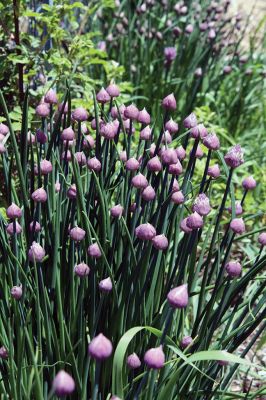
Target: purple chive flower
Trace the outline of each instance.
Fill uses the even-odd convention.
[[[116,218],[120,218],[122,215],[124,210],[122,206],[119,204],[114,206],[110,209],[110,213],[112,217]]]
[[[36,113],[39,117],[44,118],[48,117],[50,113],[50,111],[49,106],[45,103],[40,103],[36,108]]]
[[[177,192],[175,191],[179,191],[180,187],[179,189],[179,184],[177,180],[178,179],[174,179],[172,187],[172,193]]]
[[[212,166],[209,166],[207,171],[207,175],[214,179],[218,178],[220,175],[220,169],[218,164],[216,164]]]
[[[150,114],[147,112],[145,108],[142,109],[144,110],[139,111],[137,118],[137,121],[141,123],[142,124],[146,124],[146,125],[150,124],[151,120]]]
[[[174,47],[166,47],[164,50],[164,54],[165,60],[167,64],[171,64],[175,59],[177,54],[176,48]]]
[[[179,127],[177,123],[171,118],[171,119],[167,121],[165,125],[165,129],[168,130],[170,134],[173,134],[178,132]]]
[[[176,108],[177,107],[176,100],[173,93],[171,93],[171,94],[165,97],[162,101],[162,107],[165,109],[170,111],[174,111]]]
[[[64,109],[63,108],[64,103],[60,103],[58,106],[58,110],[60,113],[63,109],[63,114],[66,114],[68,111],[68,103],[65,104]]]
[[[204,154],[202,149],[200,145],[198,145],[196,150],[195,157],[198,158],[202,158]]]
[[[240,201],[236,201],[235,204],[235,214],[237,215],[241,215],[243,213],[243,209]],[[230,206],[229,205],[228,210],[231,214],[232,212],[232,207]]]
[[[41,230],[41,224],[40,226],[39,222],[35,221],[33,221],[30,224],[29,228],[31,233],[32,232],[34,231],[36,233],[40,232]]]
[[[6,151],[6,149],[3,143],[0,141],[0,154],[4,154]]]
[[[204,193],[200,193],[196,198],[193,205],[193,211],[196,211],[199,215],[204,216],[209,214],[211,210],[209,199]]]
[[[199,27],[201,32],[203,32],[207,30],[208,28],[208,24],[205,22],[201,23],[200,22]]]
[[[199,229],[202,228],[203,224],[203,220],[201,215],[199,215],[196,211],[188,217],[186,223],[189,228],[193,230]]]
[[[110,357],[112,353],[113,349],[111,341],[107,338],[101,333],[93,339],[92,340],[89,345],[88,350],[91,357],[99,361],[102,361]]]
[[[74,139],[75,135],[75,134],[72,128],[71,127],[67,127],[69,128],[64,129],[61,134],[61,138],[62,140],[71,141]]]
[[[95,157],[92,158],[87,160],[87,165],[88,169],[92,171],[99,172],[101,169],[101,162]]]
[[[193,113],[192,113],[184,119],[183,124],[185,128],[189,129],[193,128],[197,126],[197,119],[195,114]]]
[[[167,237],[163,234],[159,235],[157,235],[152,239],[152,243],[155,248],[159,250],[164,250],[168,248],[168,241]]]
[[[124,111],[124,116],[128,119],[133,120],[137,120],[138,118],[139,111],[137,107],[133,104],[132,104],[128,106],[127,106]]]
[[[23,294],[22,285],[18,286],[16,286],[12,287],[10,292],[12,297],[16,300],[20,300]]]
[[[172,193],[171,197],[171,201],[176,204],[178,205],[183,203],[185,199],[183,193],[180,191],[176,191]]]
[[[165,355],[162,349],[162,344],[161,346],[154,348],[152,348],[147,351],[146,352],[144,356],[144,361],[147,366],[152,369],[160,369],[164,366],[165,360]]]
[[[138,239],[143,240],[152,240],[156,235],[156,231],[154,227],[149,223],[139,225],[135,230],[135,233]]]
[[[183,232],[188,233],[192,232],[192,229],[187,226],[187,218],[186,218],[182,220],[180,224],[180,227]]]
[[[85,154],[82,152],[76,152],[75,155],[75,157],[79,165],[82,166],[86,165],[86,160],[87,162]]]
[[[119,158],[122,162],[126,162],[127,160],[127,155],[126,151],[121,151],[119,154]]]
[[[208,39],[212,40],[215,39],[216,35],[216,33],[214,29],[210,29],[209,33],[208,34]]]
[[[93,258],[100,258],[101,256],[101,251],[97,243],[93,243],[95,244],[91,244],[88,248],[88,254]]]
[[[220,147],[220,143],[219,139],[215,133],[210,133],[209,135],[203,138],[203,143],[205,146],[206,147],[211,150],[218,150]]]
[[[39,244],[34,241],[30,247],[28,254],[29,258],[30,261],[34,262],[42,262],[43,259],[45,255],[45,251],[40,244]]]
[[[171,290],[170,291],[167,296],[167,299],[171,307],[175,308],[176,309],[183,308],[187,307],[189,299],[188,296],[187,284],[183,284]]]
[[[45,203],[47,200],[47,194],[44,188],[39,188],[33,192],[31,196],[32,200],[34,200],[34,202],[41,203]]]
[[[185,336],[181,339],[180,343],[180,347],[183,349],[187,348],[189,346],[193,343],[193,340],[191,336]]]
[[[122,400],[122,399],[115,395],[111,395],[113,396],[109,399],[112,400]]]
[[[71,239],[77,242],[79,242],[84,239],[86,233],[82,228],[78,227],[75,227],[70,230],[70,235]]]
[[[70,199],[76,199],[77,194],[76,185],[74,184],[72,184],[67,191],[67,197]]]
[[[7,217],[11,219],[20,218],[22,216],[22,212],[20,208],[14,203],[13,203],[7,208],[6,213]]]
[[[64,397],[70,395],[74,392],[75,388],[75,383],[73,378],[68,373],[63,370],[60,370],[56,375],[53,381],[53,382],[52,386],[53,390],[58,397]]]
[[[81,126],[81,130],[82,134],[86,135],[88,133],[88,129],[86,123],[82,123]]]
[[[89,267],[86,263],[82,262],[83,263],[77,264],[74,268],[74,273],[79,277],[84,277],[88,276],[90,272],[90,268]]]
[[[170,144],[172,142],[172,138],[170,132],[166,130],[163,134],[161,142],[166,144]]]
[[[99,289],[103,292],[108,292],[112,291],[112,282],[110,277],[108,277],[104,279],[99,282]]]
[[[172,31],[175,38],[176,36],[176,38],[179,37],[181,35],[182,31],[179,27],[174,27]]]
[[[177,163],[173,164],[172,163],[169,167],[169,173],[173,175],[178,175],[182,174],[183,169],[181,164],[179,160],[178,159]]]
[[[6,136],[8,134],[9,130],[8,126],[2,123],[0,123],[0,134],[4,136]]]
[[[203,73],[202,68],[200,68],[200,67],[196,69],[194,73],[194,75],[198,78],[202,77]]]
[[[45,144],[47,141],[47,137],[45,133],[44,134],[43,130],[39,129],[37,129],[36,134],[36,138],[38,143],[43,144]]]
[[[176,164],[178,162],[178,158],[175,150],[171,148],[169,148],[161,151],[160,155],[162,163],[168,165],[172,164]]]
[[[91,128],[94,130],[96,130],[97,126],[96,125],[96,120],[94,117],[93,120],[91,122]],[[99,117],[98,124],[99,122],[99,126],[100,128],[103,123],[104,123],[102,119],[100,118]]]
[[[192,128],[190,133],[191,137],[196,138],[194,139],[199,138],[203,139],[204,138],[208,135],[208,131],[207,130],[203,124],[199,124]]]
[[[223,68],[223,73],[226,75],[230,74],[232,71],[232,67],[228,65]]]
[[[140,165],[139,161],[132,157],[133,158],[130,158],[126,161],[125,168],[130,171],[136,171],[138,170]]]
[[[99,103],[104,104],[110,101],[111,99],[111,98],[108,92],[103,88],[101,88],[101,90],[97,93],[96,98]]]
[[[8,350],[4,347],[6,346],[1,346],[0,349],[0,359],[8,359]]]
[[[252,190],[256,188],[256,184],[257,184],[255,179],[251,176],[248,176],[250,177],[246,177],[242,182],[242,185],[245,190]]]
[[[53,89],[49,89],[44,98],[44,102],[50,104],[56,104],[58,103],[58,99],[56,93]]]
[[[52,164],[49,160],[43,159],[45,160],[40,161],[40,171],[42,175],[48,175],[51,171],[52,173],[53,166],[52,168]]]
[[[90,135],[86,135],[84,139],[83,140],[83,145],[85,148],[92,149],[95,147],[95,142],[94,138]]]
[[[134,187],[138,189],[144,189],[148,186],[148,182],[146,178],[143,174],[140,173],[133,177],[131,182]]]
[[[161,171],[162,167],[162,165],[158,157],[159,156],[156,156],[152,158],[148,161],[147,165],[147,169],[152,172],[157,172]]]
[[[82,107],[77,107],[72,113],[72,117],[75,121],[82,122],[87,120],[89,116],[87,111]]]
[[[152,130],[151,129],[148,124],[147,126],[140,131],[140,140],[146,140],[146,141],[151,139]]]
[[[56,193],[60,192],[61,186],[60,182],[58,181],[56,182],[55,183],[55,191]]]
[[[151,185],[149,185],[142,191],[141,196],[145,201],[150,201],[155,200],[153,199],[157,196],[156,195],[155,191]]]
[[[236,277],[240,276],[242,269],[242,267],[240,263],[236,261],[229,261],[225,266],[226,272],[228,273],[229,277],[233,278]]]
[[[175,151],[176,151],[177,156],[179,160],[184,160],[186,156],[186,152],[184,148],[182,146],[178,146],[180,147],[177,147]]]
[[[118,97],[120,95],[120,91],[118,86],[116,84],[112,83],[106,88],[106,91],[109,95],[111,98]]]
[[[262,232],[262,234],[261,232],[258,238],[258,241],[261,246],[266,246],[266,232]]]
[[[190,34],[193,32],[194,28],[192,24],[190,24],[186,26],[185,29],[185,33]]]
[[[132,369],[136,369],[140,367],[141,366],[141,362],[139,358],[136,353],[134,353],[130,354],[127,358],[127,366]]]
[[[234,218],[230,223],[230,227],[234,233],[239,234],[243,234],[245,231],[245,226],[244,222],[242,218]]]
[[[105,124],[103,124],[101,125],[100,132],[101,136],[102,136],[107,139],[111,140],[112,138],[113,140],[117,133],[117,127],[115,123],[113,122],[109,122]]]
[[[6,231],[9,235],[20,234],[22,232],[22,228],[20,224],[16,221],[15,222],[15,231],[14,228],[14,224],[12,221],[11,223],[7,225],[6,230]]]

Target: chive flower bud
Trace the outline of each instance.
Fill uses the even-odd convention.
[[[64,107],[64,110],[63,107],[64,103],[60,103],[58,106],[58,110],[60,113],[63,109],[63,114],[66,114],[68,111],[68,104],[67,101]]]
[[[195,114],[193,113],[192,113],[184,119],[183,124],[185,128],[189,129],[193,128],[197,126],[197,119]]]
[[[4,154],[6,152],[6,148],[2,142],[0,142],[0,154]]]
[[[52,386],[53,390],[58,397],[64,397],[70,395],[74,392],[75,388],[75,382],[71,375],[70,375],[66,372],[64,370],[60,370],[56,375],[53,381]]]
[[[151,185],[149,185],[142,191],[141,196],[145,201],[150,201],[155,200],[153,199],[157,196],[156,195],[155,191]]]
[[[240,201],[236,201],[235,204],[235,214],[237,215],[241,215],[243,213],[243,209]],[[232,212],[232,207],[230,206],[229,205],[228,210],[231,214]]]
[[[97,243],[93,243],[95,244],[91,244],[88,248],[88,254],[93,258],[100,258],[101,256],[101,251]]]
[[[32,200],[34,200],[34,202],[41,203],[45,203],[47,200],[47,194],[44,188],[39,188],[33,192],[31,196]]]
[[[210,133],[210,134],[203,138],[203,143],[205,146],[206,147],[211,150],[218,150],[220,147],[220,143],[219,139],[215,133]]]
[[[242,269],[242,267],[240,263],[236,261],[230,261],[226,264],[225,268],[227,273],[228,273],[229,277],[233,278],[236,277],[240,276]]]
[[[147,169],[152,172],[157,172],[161,171],[162,167],[162,165],[158,157],[159,156],[156,156],[152,158],[147,162]]]
[[[199,229],[202,228],[203,224],[203,220],[201,215],[199,215],[196,211],[188,217],[186,223],[189,228],[193,230]]]
[[[163,135],[162,138],[161,142],[165,144],[170,144],[172,142],[172,138],[170,132],[166,130]]]
[[[104,279],[99,282],[99,289],[103,292],[108,292],[112,291],[112,282],[110,277],[108,277]]]
[[[175,150],[171,148],[167,148],[169,149],[162,150],[160,155],[162,163],[168,165],[172,164],[176,164],[178,161],[177,155]]]
[[[47,137],[43,130],[39,129],[37,129],[36,134],[36,138],[38,143],[43,144],[45,144],[47,141]]]
[[[88,117],[88,112],[82,107],[77,107],[72,113],[72,117],[75,121],[82,122],[87,120],[89,116]]]
[[[256,181],[252,176],[248,176],[250,177],[247,177],[243,180],[242,185],[245,190],[252,190],[256,188]]]
[[[203,139],[204,138],[208,135],[208,131],[207,130],[203,124],[199,124],[197,125],[191,129],[190,134],[194,139],[199,138]]]
[[[38,221],[32,221],[29,226],[30,232],[34,232],[33,231],[36,233],[40,232],[41,230],[41,226]]]
[[[150,114],[147,112],[145,108],[142,109],[144,110],[139,111],[137,118],[137,121],[141,123],[142,124],[146,124],[146,125],[150,124],[151,120]]]
[[[111,98],[108,92],[103,88],[101,88],[101,90],[97,93],[96,98],[99,103],[104,104],[110,101],[111,99]]]
[[[202,77],[203,73],[202,68],[200,67],[196,69],[194,73],[195,77],[199,78]]]
[[[162,101],[162,107],[166,110],[170,111],[174,111],[176,108],[177,107],[176,100],[173,93],[171,93],[171,94],[165,97]]]
[[[110,213],[112,217],[116,218],[120,218],[122,216],[123,212],[123,207],[119,204],[114,206],[110,209]]]
[[[204,154],[202,149],[200,145],[198,145],[196,150],[195,157],[198,158],[202,158]]]
[[[8,359],[8,350],[4,347],[6,346],[2,346],[1,348],[0,346],[0,359]]]
[[[243,234],[245,231],[245,226],[244,222],[242,218],[234,218],[230,223],[230,227],[234,233],[239,234]]]
[[[152,243],[155,248],[159,250],[164,250],[168,248],[168,240],[164,234],[160,234],[162,235],[157,235],[152,239]]]
[[[127,358],[127,366],[132,369],[136,369],[140,367],[141,366],[141,362],[139,358],[136,353],[134,353],[130,354]]]
[[[125,118],[129,119],[130,120],[137,120],[138,118],[139,111],[137,107],[133,104],[131,104],[125,108],[124,113]]]
[[[190,34],[193,32],[194,28],[192,24],[190,24],[186,26],[185,29],[185,33],[189,35]]]
[[[151,129],[148,124],[147,126],[140,131],[140,140],[145,140],[147,141],[151,139],[152,130]]]
[[[178,205],[183,203],[185,199],[183,193],[180,191],[176,191],[172,193],[171,197],[171,201],[176,204]]]
[[[164,366],[165,360],[165,355],[162,349],[162,345],[161,345],[158,347],[149,349],[145,354],[144,357],[144,361],[149,368],[154,369],[160,369]]]
[[[109,140],[114,139],[117,133],[117,128],[118,128],[114,122],[109,122],[105,124],[103,124],[101,125],[100,132],[101,136]]]
[[[138,239],[143,240],[152,240],[156,235],[156,231],[154,227],[149,223],[139,225],[135,230],[135,233]]]
[[[184,148],[182,147],[184,146],[180,146],[178,147],[177,147],[175,151],[176,151],[177,156],[179,160],[181,160],[185,159],[186,155],[186,152]]]
[[[173,134],[178,132],[179,127],[177,123],[171,118],[171,119],[167,121],[165,125],[165,129],[168,130],[170,134]]]
[[[220,175],[220,169],[218,164],[216,164],[212,166],[209,166],[207,171],[207,175],[214,179],[218,178]]]
[[[50,113],[50,110],[47,104],[45,103],[40,103],[36,108],[36,113],[39,117],[44,118],[48,117]]]
[[[82,262],[83,263],[77,264],[74,268],[74,273],[79,277],[84,277],[88,276],[90,272],[90,268],[89,267],[86,263]]]
[[[119,154],[119,158],[122,162],[126,162],[127,160],[127,155],[126,151],[121,151]]]
[[[196,198],[193,205],[193,211],[196,211],[199,215],[204,216],[209,214],[211,210],[209,199],[204,193],[200,193]]]
[[[101,169],[101,162],[95,157],[92,158],[87,160],[87,165],[88,169],[92,171],[99,172]]]
[[[258,238],[258,241],[261,246],[266,246],[266,232],[262,232],[262,234],[261,232]]]
[[[20,218],[22,216],[22,212],[20,208],[14,203],[13,203],[7,208],[6,213],[7,217],[11,219]]]
[[[84,153],[82,152],[76,152],[75,155],[75,157],[79,165],[82,166],[86,165],[86,157]]]
[[[12,287],[10,292],[12,297],[16,300],[20,300],[20,298],[21,298],[23,294],[22,285],[18,286],[14,286]]]
[[[12,221],[11,223],[7,225],[6,230],[6,231],[9,235],[20,234],[22,232],[22,228],[20,224],[16,221],[15,222],[15,231],[14,228],[14,224]]]
[[[44,98],[44,102],[50,104],[56,104],[58,103],[58,99],[56,93],[53,89],[49,89]]]
[[[224,75],[227,75],[231,73],[232,71],[232,67],[228,65],[226,66],[224,66],[223,71]]]
[[[132,157],[133,158],[130,158],[126,161],[125,168],[130,171],[134,171],[138,170],[140,165],[139,161]]]
[[[183,169],[181,164],[179,160],[177,160],[177,163],[173,164],[172,163],[169,167],[169,173],[173,175],[178,175],[182,174]]]
[[[29,252],[28,251],[29,260],[33,262],[42,262],[43,259],[45,255],[45,251],[42,247],[41,245],[34,241],[30,247]]]
[[[216,33],[214,29],[210,29],[209,33],[208,34],[208,39],[212,40],[215,39],[216,35]]]
[[[49,160],[43,159],[45,160],[40,161],[40,171],[42,175],[48,175],[51,171],[52,173],[53,166],[52,168],[52,164]]]
[[[64,129],[61,134],[61,138],[62,140],[71,141],[74,139],[75,135],[75,134],[72,128],[71,127],[67,127],[69,128]]]
[[[72,239],[77,242],[79,242],[84,239],[86,233],[82,228],[78,227],[75,227],[70,230],[70,235],[71,239]]]
[[[144,189],[148,186],[148,182],[146,178],[143,174],[140,173],[133,177],[131,182],[134,187],[138,189]]]
[[[83,140],[83,144],[84,148],[91,149],[93,149],[95,146],[95,142],[94,138],[90,135],[86,135]]]
[[[173,193],[177,191],[179,191],[179,185],[177,180],[175,179],[174,179],[172,187],[172,193]]]
[[[111,341],[107,338],[101,333],[93,339],[92,340],[89,345],[88,350],[91,357],[99,361],[102,361],[110,357],[112,353],[113,349]]]
[[[164,50],[164,54],[165,60],[167,65],[169,65],[175,60],[177,53],[176,48],[174,47],[166,47]]]
[[[171,290],[170,291],[167,296],[167,299],[171,307],[175,308],[176,309],[185,308],[188,304],[189,299],[188,296],[187,284],[183,284]]]
[[[186,233],[188,233],[192,232],[192,229],[187,226],[187,218],[185,218],[181,221],[180,226],[181,230]]]
[[[9,130],[8,126],[2,123],[0,123],[0,134],[4,136],[6,136],[8,134]]]
[[[74,184],[72,184],[67,191],[67,197],[70,199],[76,199],[77,193],[76,189],[76,185]]]
[[[191,336],[185,336],[181,339],[180,343],[180,347],[183,349],[187,348],[189,346],[193,343],[193,340]]]
[[[120,91],[118,86],[116,84],[112,83],[106,88],[106,91],[109,95],[111,98],[118,97],[120,95]]]

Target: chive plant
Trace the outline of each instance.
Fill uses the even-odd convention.
[[[245,200],[248,192],[256,188],[256,181],[250,176],[243,181],[243,195],[238,208],[233,187],[242,184],[234,180],[235,169],[245,162],[240,144],[221,152],[219,138],[191,113],[180,123],[186,129],[181,135],[175,116],[177,102],[173,93],[163,98],[158,115],[150,115],[146,109],[140,110],[133,104],[123,105],[119,99],[119,88],[112,84],[92,95],[94,107],[89,112],[81,107],[71,109],[71,91],[68,87],[60,104],[54,90],[49,91],[36,109],[36,122],[28,126],[28,92],[25,96],[21,132],[14,132],[5,101],[0,91],[0,104],[7,123],[1,124],[1,167],[3,171],[7,207],[0,215],[1,286],[0,317],[0,392],[3,398],[40,400],[60,397],[76,399],[203,399],[236,397],[229,389],[239,364],[253,368],[245,356],[265,327],[265,292],[266,234],[262,229],[246,231]],[[254,234],[258,241],[256,257],[246,259],[241,252],[241,240]],[[219,202],[211,200],[217,181],[225,183]],[[199,157],[206,161],[201,178],[198,169]],[[237,348],[246,342],[245,350],[239,353]],[[257,392],[244,397],[255,398]]]

